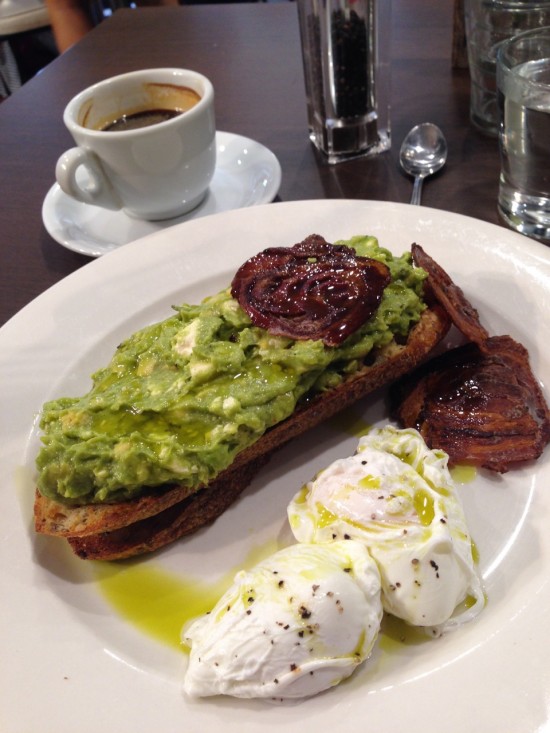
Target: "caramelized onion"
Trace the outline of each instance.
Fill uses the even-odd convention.
[[[232,294],[251,319],[254,325],[264,328],[272,334],[300,340],[320,339],[328,346],[338,346],[372,316],[378,308],[385,288],[391,279],[387,266],[379,261],[359,256],[348,246],[330,244],[318,235],[312,235],[292,247],[277,247],[269,248],[247,260],[238,270],[232,282]]]

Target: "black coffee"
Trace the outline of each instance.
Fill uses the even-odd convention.
[[[146,127],[164,122],[182,114],[182,110],[158,109],[146,110],[122,116],[101,128],[101,131],[119,132],[134,130]]]

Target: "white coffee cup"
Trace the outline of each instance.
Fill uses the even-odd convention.
[[[193,209],[203,200],[214,173],[216,156],[215,136],[214,89],[206,77],[194,71],[174,68],[158,68],[127,73],[104,80],[81,92],[69,102],[64,112],[64,122],[78,146],[67,151],[59,158],[56,168],[56,180],[65,193],[81,202],[114,210],[123,209],[129,216],[149,220],[159,220],[181,215]],[[150,113],[161,110],[182,110],[188,104],[194,105],[164,121],[151,124]],[[109,125],[125,116],[142,127],[120,131],[106,130]]]

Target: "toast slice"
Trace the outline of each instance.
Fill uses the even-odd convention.
[[[35,527],[38,532],[67,538],[74,551],[81,557],[91,559],[118,559],[157,549],[211,522],[225,510],[250,482],[275,449],[377,389],[394,381],[426,360],[448,331],[451,320],[440,305],[430,305],[413,328],[405,344],[393,343],[376,353],[370,362],[336,388],[320,394],[300,405],[290,417],[270,429],[252,445],[242,451],[229,468],[224,471],[208,486],[195,491],[179,486],[170,486],[162,490],[149,493],[135,500],[101,505],[65,506],[36,492],[35,505]]]
[[[67,540],[73,551],[82,559],[120,560],[154,551],[184,536],[192,533],[212,522],[225,511],[250,483],[261,468],[268,462],[271,454],[265,453],[257,458],[237,468],[228,469],[208,486],[199,490],[182,501],[154,515],[113,531],[78,537],[69,537]]]

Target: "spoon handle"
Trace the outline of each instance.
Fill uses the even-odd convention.
[[[423,180],[423,176],[416,176],[414,182],[412,194],[411,198],[410,203],[414,205],[420,205],[421,201],[421,195]]]

